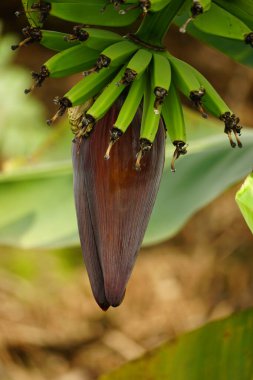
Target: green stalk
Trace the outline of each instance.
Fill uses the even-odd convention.
[[[172,0],[165,8],[158,12],[149,12],[145,17],[138,30],[135,34],[139,39],[148,44],[155,45],[161,47],[163,46],[163,41],[172,22],[175,17],[185,2],[185,0]]]

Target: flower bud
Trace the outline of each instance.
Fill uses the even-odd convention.
[[[119,99],[102,120],[97,123],[89,139],[84,139],[80,142],[76,141],[73,146],[74,189],[76,209],[81,245],[88,274],[95,299],[101,308],[105,310],[110,306],[118,306],[124,298],[127,283],[133,268],[137,254],[143,239],[155,201],[159,187],[164,164],[165,136],[163,125],[161,124],[151,150],[143,158],[141,171],[135,171],[136,156],[139,149],[139,139],[141,119],[141,113],[138,111],[131,126],[115,145],[108,160],[103,159],[110,137],[110,131],[123,102]]]

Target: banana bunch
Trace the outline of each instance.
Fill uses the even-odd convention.
[[[24,92],[28,93],[42,85],[47,77],[60,78],[76,73],[83,72],[83,78],[62,97],[57,97],[54,101],[60,107],[55,115],[48,121],[49,126],[68,109],[70,117],[71,128],[79,145],[83,139],[87,139],[92,132],[97,122],[103,118],[119,97],[123,95],[125,100],[110,133],[108,145],[104,155],[105,159],[109,159],[113,145],[120,139],[132,122],[139,106],[143,107],[139,136],[139,151],[137,155],[135,166],[136,170],[141,170],[142,157],[151,150],[162,118],[175,149],[170,169],[175,172],[175,160],[187,152],[186,133],[182,108],[179,98],[179,93],[187,97],[193,106],[201,113],[202,117],[207,118],[208,113],[222,120],[225,125],[225,132],[228,136],[231,146],[242,146],[239,137],[241,130],[240,122],[211,85],[196,69],[161,49],[156,50],[143,44],[130,34],[125,37],[111,31],[85,27],[76,26],[70,35],[56,32],[43,30],[38,27],[27,27],[23,31],[27,39],[18,46],[38,41],[58,52],[43,64],[39,72],[32,72],[33,82],[31,87]],[[233,139],[233,133],[236,140],[236,144]]]

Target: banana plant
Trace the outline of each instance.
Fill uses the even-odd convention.
[[[29,25],[23,29],[25,40],[12,47],[14,49],[37,42],[56,52],[38,71],[32,73],[33,83],[25,92],[29,93],[42,85],[48,77],[59,78],[80,72],[84,76],[71,88],[53,101],[59,106],[54,116],[48,120],[49,126],[67,111],[74,138],[73,144],[74,192],[81,245],[94,296],[98,304],[103,310],[117,306],[122,302],[130,275],[150,217],[159,187],[165,158],[165,140],[167,133],[175,149],[171,159],[171,170],[175,172],[175,161],[187,152],[187,130],[179,94],[185,96],[205,120],[210,114],[224,123],[224,131],[228,136],[231,147],[242,147],[240,136],[242,127],[238,118],[203,75],[190,65],[173,56],[165,47],[164,39],[171,24],[181,18],[183,22],[179,30],[184,33],[193,26],[200,32],[215,38],[222,38],[226,41],[234,41],[252,54],[253,38],[252,25],[247,14],[253,11],[253,6],[246,0],[227,1],[195,0],[84,0],[36,0],[23,0],[23,10],[16,14],[26,13]],[[45,30],[44,23],[50,15],[78,24],[68,33]],[[136,31],[122,35],[100,27],[127,27],[133,24],[138,26]]]

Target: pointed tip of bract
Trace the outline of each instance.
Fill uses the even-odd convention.
[[[119,306],[123,301],[125,296],[126,290],[125,285],[122,289],[122,286],[118,287],[117,283],[114,281],[107,282],[109,281],[105,282],[105,292],[106,298],[108,302],[110,305],[111,306],[115,308]]]

